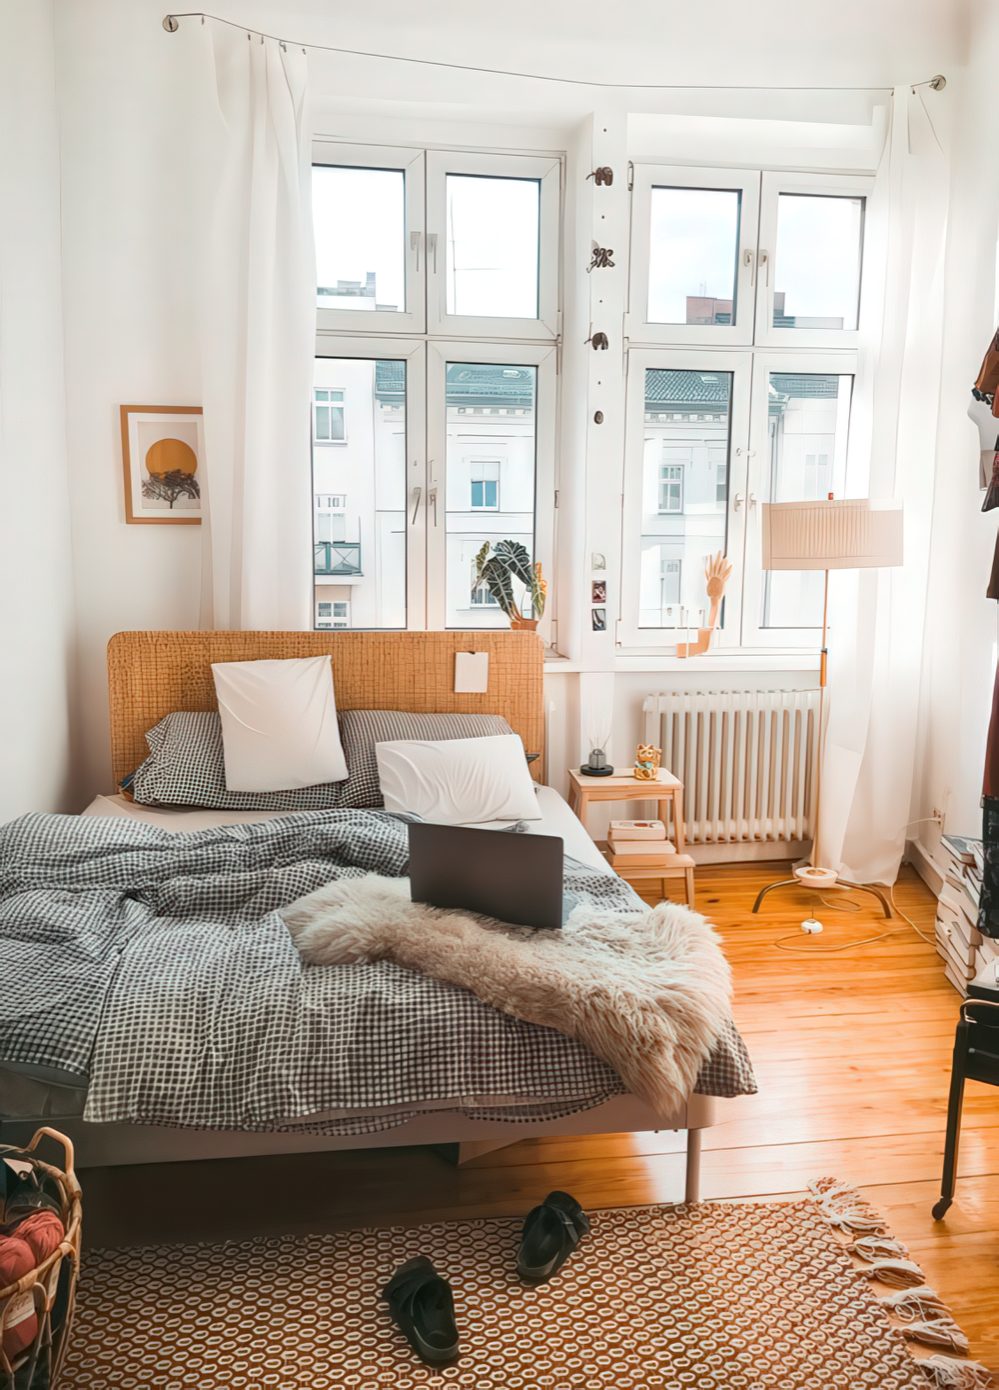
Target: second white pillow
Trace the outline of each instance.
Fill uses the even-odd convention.
[[[406,740],[376,743],[375,750],[384,805],[387,811],[414,813],[431,822],[447,824],[472,824],[498,820],[540,819],[534,783],[530,776],[520,736],[512,734],[442,741]]]
[[[339,735],[334,696],[331,660],[327,655],[314,658],[213,663],[212,668],[222,727],[226,786],[229,791],[268,792],[294,789],[345,780],[349,774]]]

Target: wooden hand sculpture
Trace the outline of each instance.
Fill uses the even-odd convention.
[[[733,568],[732,564],[721,551],[706,559],[705,568],[706,589],[710,603],[707,626],[699,629],[697,642],[677,645],[676,656],[687,657],[703,653],[709,649],[713,632],[717,625],[724,590]]]

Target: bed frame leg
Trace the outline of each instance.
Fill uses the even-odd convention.
[[[693,1203],[699,1201],[700,1197],[701,1137],[703,1132],[699,1129],[688,1129],[686,1133],[686,1154],[685,1187],[684,1202]]]

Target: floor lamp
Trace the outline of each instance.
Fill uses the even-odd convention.
[[[766,571],[824,571],[822,634],[819,675],[820,704],[813,839],[808,863],[793,869],[794,877],[772,883],[760,891],[752,908],[755,914],[768,893],[785,886],[802,886],[825,891],[837,887],[871,893],[880,900],[886,917],[892,916],[888,900],[878,888],[842,879],[836,870],[816,864],[821,812],[821,781],[825,731],[829,570],[837,569],[896,567],[902,564],[902,506],[865,499],[834,500],[831,493],[827,500],[762,504],[762,568]]]

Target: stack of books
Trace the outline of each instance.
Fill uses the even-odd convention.
[[[666,867],[675,857],[675,845],[666,838],[666,829],[663,821],[611,820],[608,832],[608,863],[617,870]]]
[[[963,995],[967,993],[967,984],[989,964],[999,959],[999,940],[982,936],[977,927],[984,858],[982,841],[967,837],[943,834],[940,846],[945,877],[939,894],[935,931],[938,951],[944,961],[944,971],[948,980]]]

